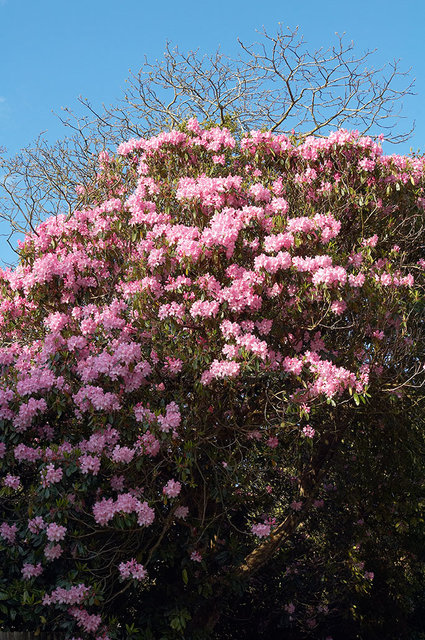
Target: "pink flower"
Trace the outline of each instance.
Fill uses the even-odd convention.
[[[291,509],[292,509],[295,511],[300,511],[302,507],[303,504],[302,501],[293,501],[290,505]]]
[[[32,519],[28,520],[28,528],[32,534],[38,534],[41,530],[45,529],[47,525],[46,524],[41,516],[37,516]]]
[[[252,525],[251,530],[253,534],[260,538],[266,537],[270,535],[271,529],[270,525],[258,523],[259,524],[256,524]]]
[[[32,577],[36,577],[40,575],[43,571],[43,569],[40,563],[36,565],[30,564],[25,562],[21,571],[24,580],[28,580],[32,578]]]
[[[202,374],[201,379],[201,383],[205,385],[209,384],[214,378],[217,379],[229,377],[235,377],[239,374],[240,368],[240,363],[232,361],[222,361],[214,360],[209,369]]]
[[[295,605],[291,602],[284,606],[284,608],[290,615],[294,613],[296,609]]]
[[[338,301],[334,301],[331,305],[331,311],[337,315],[341,315],[347,307],[346,303],[344,301],[336,300]]]
[[[148,526],[152,524],[155,518],[155,514],[153,508],[149,507],[146,501],[138,506],[136,510],[138,517],[138,524],[141,526]]]
[[[179,519],[186,519],[187,516],[189,512],[189,508],[186,506],[180,506],[175,510],[174,515],[175,517]]]
[[[43,605],[60,604],[66,604],[68,605],[81,604],[90,593],[91,589],[81,583],[68,589],[58,587],[49,595],[45,594],[43,598]]]
[[[115,490],[116,491],[122,491],[124,487],[125,482],[125,478],[123,475],[117,476],[116,475],[111,478],[110,485],[111,483],[111,488]]]
[[[315,434],[315,431],[310,425],[306,425],[303,429],[302,431],[303,435],[307,438],[313,438]]]
[[[17,490],[21,487],[20,477],[9,474],[7,474],[3,480],[4,487],[8,487],[12,489]]]
[[[202,562],[202,555],[197,551],[193,551],[190,556],[190,559],[195,562],[199,562],[198,563]]]
[[[51,561],[57,559],[62,555],[63,551],[62,547],[58,544],[59,545],[48,545],[45,547],[44,554],[47,559]]]
[[[112,458],[113,462],[118,463],[126,463],[126,464],[130,463],[133,458],[135,454],[135,451],[126,446],[122,447],[118,445],[116,445],[112,453]]]
[[[16,539],[17,527],[15,524],[11,525],[9,525],[5,522],[3,522],[0,526],[0,537],[1,537],[12,544],[14,543]]]
[[[41,471],[42,483],[41,483],[43,487],[47,487],[51,484],[60,482],[63,476],[63,471],[61,468],[57,468],[51,463],[46,466],[47,467]]]
[[[267,442],[267,446],[268,446],[271,448],[275,448],[278,446],[279,442],[278,437],[276,436],[272,436],[268,438]]]
[[[63,540],[65,536],[67,529],[65,526],[57,525],[56,523],[52,523],[47,526],[46,532],[47,538],[50,542],[59,541]]]
[[[365,239],[363,239],[362,244],[364,246],[375,247],[378,241],[378,236],[375,234],[369,238]]]
[[[165,495],[169,497],[174,497],[178,496],[181,490],[181,483],[172,479],[170,479],[165,486],[164,486],[162,491],[164,495]]]
[[[141,436],[139,436],[135,446],[136,449],[142,454],[154,457],[159,453],[160,449],[160,443],[158,439],[148,430],[146,433]]]
[[[68,613],[74,617],[77,621],[77,624],[83,628],[87,633],[94,633],[98,628],[101,623],[101,616],[99,615],[90,614],[84,609],[74,607],[69,609],[68,608]]]
[[[128,561],[120,563],[119,567],[119,571],[122,578],[132,578],[136,580],[142,580],[146,577],[147,573],[143,566],[143,565],[137,563],[137,562],[134,558]]]
[[[88,455],[84,455],[79,457],[80,469],[83,474],[93,473],[93,475],[97,475],[100,469],[100,458],[96,456]]]

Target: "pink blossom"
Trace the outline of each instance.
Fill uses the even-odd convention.
[[[33,448],[25,445],[21,443],[14,448],[14,453],[15,459],[19,462],[27,461],[32,462],[36,461],[42,457],[42,452],[41,447]]]
[[[304,427],[302,431],[303,435],[307,438],[313,438],[315,434],[315,430],[309,425],[308,425]]]
[[[279,442],[278,437],[276,436],[270,436],[267,441],[267,445],[271,448],[275,448],[278,446]]]
[[[0,537],[12,544],[15,542],[16,538],[17,531],[17,527],[15,524],[11,525],[9,525],[5,522],[3,522],[0,526]]]
[[[33,518],[28,520],[28,528],[31,533],[36,534],[40,533],[47,526],[44,520],[41,516],[37,516]]]
[[[93,614],[91,615],[84,609],[74,607],[67,610],[77,621],[78,625],[84,629],[88,633],[94,633],[98,628],[101,623],[101,616]]]
[[[375,166],[375,160],[373,160],[369,158],[362,158],[364,159],[360,160],[358,164],[359,168],[369,172],[374,170]]]
[[[61,481],[63,476],[63,472],[62,468],[56,468],[51,462],[41,471],[42,483],[41,483],[43,487],[47,487],[53,483],[57,483]]]
[[[47,545],[44,550],[44,554],[47,559],[47,560],[51,561],[57,559],[62,555],[63,551],[62,547],[58,544],[59,545]]]
[[[65,526],[62,526],[55,523],[52,523],[47,526],[46,532],[47,538],[50,542],[59,541],[63,540],[65,536],[67,529]]]
[[[363,239],[362,244],[364,246],[374,247],[377,245],[378,241],[378,236],[375,234],[369,238],[365,239]]]
[[[338,266],[332,267],[320,268],[313,274],[312,279],[313,284],[324,284],[328,285],[337,284],[341,285],[345,284],[347,278],[347,274],[345,268]]]
[[[137,506],[138,524],[141,526],[148,526],[152,524],[155,518],[155,514],[152,508],[148,506],[146,501]]]
[[[199,563],[202,562],[202,556],[199,552],[195,550],[190,555],[190,559],[195,562]]]
[[[302,507],[303,504],[302,501],[293,501],[290,505],[291,509],[292,509],[295,511],[300,511]]]
[[[94,518],[97,523],[101,525],[105,525],[114,517],[115,513],[115,504],[112,498],[107,499],[103,497],[100,502],[96,502],[93,507],[93,512]]]
[[[44,320],[45,326],[49,328],[53,332],[57,332],[62,330],[68,323],[70,319],[68,315],[64,313],[59,312],[55,312],[48,315]]]
[[[113,462],[118,463],[124,463],[129,464],[133,458],[135,454],[135,450],[125,446],[123,447],[116,445],[112,453],[111,459],[112,457]]]
[[[197,316],[204,317],[214,317],[217,315],[219,308],[219,303],[216,301],[203,301],[199,300],[192,304],[190,311],[190,313],[195,319]]]
[[[85,454],[87,455],[80,456],[79,460],[81,473],[85,474],[92,473],[93,475],[97,475],[100,469],[100,459],[96,456],[89,455]]]
[[[136,444],[136,448],[142,453],[154,457],[159,453],[160,447],[160,443],[158,439],[156,439],[154,435],[152,435],[149,430],[141,436],[139,436]]]
[[[331,305],[331,311],[337,315],[341,315],[345,310],[347,307],[345,301],[344,301],[336,300],[338,301],[334,301]]]
[[[21,432],[26,430],[31,424],[35,416],[39,413],[44,413],[47,409],[47,404],[44,398],[38,399],[30,398],[27,403],[21,403],[18,414],[13,421],[16,431]]]
[[[171,478],[163,488],[162,493],[163,491],[163,494],[169,497],[175,497],[180,494],[181,488],[181,483],[172,479]]]
[[[172,429],[176,429],[180,425],[181,421],[181,414],[178,405],[173,401],[166,406],[166,412],[165,416],[160,415],[157,419],[159,424],[162,431],[167,432]]]
[[[24,580],[28,580],[32,578],[32,577],[36,577],[40,575],[43,571],[43,566],[39,563],[36,565],[28,563],[24,563],[24,564],[21,570],[22,575]]]
[[[270,535],[271,529],[270,525],[258,523],[259,524],[256,524],[252,525],[251,530],[253,534],[260,538],[266,537]]]
[[[120,563],[119,567],[119,571],[122,578],[132,578],[136,580],[142,580],[146,577],[147,573],[143,566],[143,565],[137,563],[137,562],[134,558],[128,561]]]
[[[17,490],[21,488],[21,484],[20,477],[9,474],[7,474],[3,479],[3,483],[5,487],[8,487],[12,489]]]
[[[236,377],[240,370],[240,363],[232,361],[222,361],[214,360],[209,369],[202,374],[201,381],[202,384],[208,384],[214,379],[229,377]]]
[[[175,510],[174,514],[176,518],[185,520],[189,512],[189,508],[186,506],[180,506]]]
[[[46,594],[43,598],[43,605],[60,604],[66,604],[68,605],[81,604],[89,594],[91,590],[90,588],[81,583],[77,585],[71,586],[68,590],[62,587],[58,587],[52,591],[50,595]]]

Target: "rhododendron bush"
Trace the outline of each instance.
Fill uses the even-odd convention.
[[[121,144],[114,155],[100,154],[97,182],[80,192],[85,208],[44,221],[22,242],[18,267],[1,271],[0,427],[0,550],[4,561],[0,574],[0,613],[7,628],[60,629],[73,638],[139,638],[210,637],[221,625],[227,597],[252,593],[262,575],[279,581],[279,603],[273,601],[273,629],[294,628],[313,635],[332,628],[332,616],[342,616],[336,604],[350,592],[367,594],[388,577],[374,565],[367,541],[379,513],[375,489],[388,493],[405,484],[392,449],[398,450],[397,429],[420,434],[420,422],[413,408],[424,380],[423,283],[424,158],[383,155],[380,145],[356,132],[338,131],[325,138],[294,139],[257,130],[236,139],[227,128],[202,128],[193,118],[176,130]],[[333,543],[336,561],[316,581],[312,558],[330,558]],[[309,569],[311,577],[310,601],[297,596],[303,587],[294,578]]]

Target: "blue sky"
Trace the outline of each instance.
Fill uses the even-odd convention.
[[[298,26],[311,48],[326,47],[335,42],[335,32],[347,34],[347,38],[354,41],[357,51],[378,48],[376,63],[380,65],[399,57],[404,69],[412,68],[412,77],[416,78],[416,95],[406,100],[404,114],[411,120],[416,120],[416,130],[410,142],[396,147],[383,147],[387,152],[408,153],[410,148],[425,150],[425,50],[423,28],[425,21],[425,0],[359,0],[352,2],[329,0],[295,2],[284,0],[215,0],[204,5],[197,0],[162,0],[158,2],[134,0],[0,0],[0,144],[13,154],[33,140],[43,130],[51,141],[63,135],[63,130],[52,112],[60,112],[62,106],[76,107],[78,95],[82,95],[95,105],[115,103],[120,96],[130,69],[137,72],[146,56],[151,60],[162,58],[165,43],[168,39],[182,50],[197,49],[212,53],[220,44],[222,52],[231,56],[237,54],[237,37],[249,43],[257,38],[256,30],[264,27],[271,32],[275,32],[278,22],[290,27]],[[0,260],[12,260],[12,254],[0,236]],[[0,225],[0,233],[6,230]]]

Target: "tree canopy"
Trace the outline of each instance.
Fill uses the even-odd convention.
[[[44,220],[21,243],[19,266],[1,272],[0,420],[0,551],[7,560],[0,569],[0,610],[4,628],[61,629],[71,638],[222,638],[325,637],[336,633],[369,638],[422,632],[424,560],[423,531],[424,239],[424,158],[385,156],[379,144],[355,131],[338,130],[326,137],[298,137],[257,130],[242,133],[189,118],[175,129],[121,143],[115,155],[102,150],[92,182],[78,185],[79,208]]]

